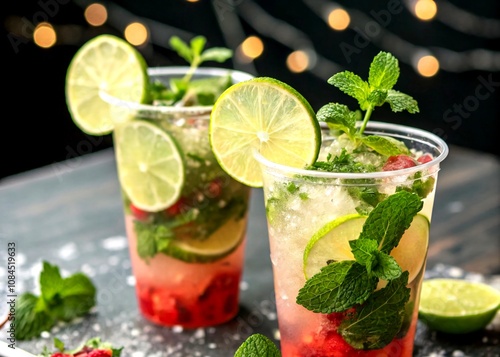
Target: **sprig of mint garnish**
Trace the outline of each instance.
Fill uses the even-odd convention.
[[[408,272],[404,272],[393,257],[389,255],[393,248],[397,246],[406,229],[410,226],[414,216],[422,209],[423,203],[417,195],[406,191],[400,191],[390,196],[377,205],[368,216],[358,239],[352,240],[350,244],[355,260],[331,262],[323,267],[320,272],[309,279],[299,291],[296,302],[311,311],[327,314],[354,308],[354,312],[340,324],[338,331],[350,345],[360,349],[375,349],[384,347],[396,336],[403,323],[405,311],[405,304],[409,301]],[[377,291],[375,290],[380,279],[388,281],[387,286]]]
[[[190,81],[193,74],[198,67],[205,61],[210,61],[223,62],[232,57],[233,51],[227,48],[220,47],[216,47],[205,49],[206,39],[204,36],[197,36],[190,40],[189,45],[177,36],[172,36],[169,42],[172,48],[176,51],[178,55],[185,59],[190,64],[190,68],[183,78],[183,81],[188,82]]]
[[[96,288],[90,279],[84,273],[76,273],[65,278],[62,277],[58,267],[43,260],[43,268],[40,274],[39,279],[41,293],[40,296],[30,293],[25,293],[21,295],[17,301],[16,312],[16,327],[15,331],[17,340],[26,340],[37,337],[44,331],[48,331],[59,321],[68,322],[77,317],[86,315],[96,303]]]
[[[263,335],[258,333],[255,333],[248,337],[240,346],[235,353],[233,357],[280,357],[281,353],[276,346],[270,339]]]
[[[365,112],[361,125],[356,128],[356,123],[361,118],[360,111],[351,111],[346,105],[337,103],[329,103],[319,109],[317,116],[318,120],[326,123],[331,130],[346,134],[351,141],[357,146],[363,144],[383,155],[388,156],[402,154],[408,154],[408,150],[402,142],[386,136],[380,136],[370,135],[364,137],[363,133],[375,107],[388,103],[394,112],[407,111],[411,113],[419,112],[418,104],[412,97],[393,89],[396,83],[400,73],[398,61],[392,54],[385,52],[380,52],[373,60],[370,66],[368,80],[364,81],[361,77],[349,71],[339,72],[328,79],[328,83],[335,86],[345,93],[357,100],[361,110]]]
[[[155,81],[150,84],[149,91],[152,102],[161,105],[180,105],[184,106],[197,105],[213,105],[222,92],[232,84],[231,76],[205,78],[193,80],[192,77],[198,67],[203,63],[207,61],[213,61],[221,63],[232,57],[233,51],[227,48],[221,47],[214,47],[205,49],[207,39],[203,36],[197,36],[193,38],[187,43],[177,36],[172,36],[169,41],[170,46],[178,55],[189,63],[189,68],[182,78],[174,78],[170,79],[168,88],[161,81]]]

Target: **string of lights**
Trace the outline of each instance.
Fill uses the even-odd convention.
[[[220,10],[220,0],[212,0],[212,6],[228,47],[235,49],[235,65],[241,69],[255,74],[254,62],[262,55],[266,46],[263,38],[271,39],[291,49],[286,61],[287,68],[292,72],[298,73],[308,71],[322,79],[342,69],[341,65],[321,55],[315,50],[314,43],[305,32],[280,19],[274,17],[252,0],[230,1],[232,7]],[[403,62],[413,66],[417,73],[425,77],[432,77],[440,70],[452,72],[460,72],[476,70],[500,71],[500,52],[479,48],[459,52],[436,46],[423,47],[413,44],[390,31],[379,23],[371,16],[354,8],[346,8],[338,3],[328,0],[303,0],[304,4],[334,31],[354,31],[366,41],[374,44],[383,50],[393,53]],[[168,48],[168,39],[174,34],[188,41],[197,34],[143,17],[139,17],[113,2],[107,3],[89,3],[84,0],[75,2],[83,9],[86,21],[92,27],[101,26],[105,23],[123,32],[125,39],[134,45],[146,47],[149,43]],[[500,21],[481,17],[470,13],[444,0],[437,3],[433,0],[403,0],[404,9],[413,14],[418,21],[430,21],[436,18],[454,30],[487,38],[495,38],[500,36]],[[59,43],[70,43],[76,37],[81,37],[82,28],[74,25],[59,25],[55,27],[46,21],[33,25],[34,29],[31,37],[19,30],[26,19],[12,18],[5,23],[9,31],[44,48],[49,48]],[[241,20],[253,28],[257,35],[245,36]],[[339,43],[340,49],[349,50],[350,44]],[[199,0],[185,0],[189,2],[196,2]]]

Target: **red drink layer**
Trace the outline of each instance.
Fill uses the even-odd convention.
[[[242,269],[245,242],[244,231],[246,220],[242,219],[238,225],[242,239],[240,244],[233,252],[221,259],[211,263],[190,263],[162,254],[157,255],[146,262],[138,256],[136,247],[137,238],[133,225],[133,217],[127,215],[126,222],[130,245],[130,252],[136,283],[136,293],[140,310],[144,317],[158,324],[168,326],[180,325],[187,328],[193,328],[221,324],[231,319],[237,314],[239,307],[239,285]],[[230,221],[227,225],[234,226]]]

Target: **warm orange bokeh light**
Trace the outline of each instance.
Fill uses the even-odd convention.
[[[338,8],[331,11],[328,16],[328,23],[331,28],[335,30],[340,30],[338,31],[344,30],[349,26],[350,22],[350,17],[347,11]]]
[[[94,3],[90,5],[85,9],[84,16],[86,20],[90,25],[95,26],[99,26],[103,25],[106,21],[108,16],[107,11],[107,10],[104,5],[98,3]]]
[[[125,39],[130,43],[135,46],[139,46],[144,44],[148,39],[148,31],[144,24],[136,22],[129,24],[125,29],[124,34]]]
[[[36,45],[43,48],[49,48],[55,45],[57,38],[56,32],[50,23],[43,22],[38,24],[34,31],[33,35],[33,39]]]
[[[264,45],[262,41],[259,37],[255,36],[250,36],[244,40],[241,45],[241,51],[243,55],[251,59],[254,59],[258,57],[262,54],[264,49]]]
[[[295,73],[299,73],[304,71],[308,68],[309,64],[309,57],[306,52],[298,50],[293,52],[287,57],[287,59],[286,64],[290,71],[294,72]]]
[[[427,55],[422,57],[418,60],[417,67],[419,74],[425,77],[431,77],[435,75],[438,71],[439,69],[439,62],[436,57],[435,57],[431,55]]]
[[[414,8],[415,16],[421,20],[430,20],[435,17],[435,16],[437,12],[437,7],[436,3],[432,0],[418,0],[416,3]]]

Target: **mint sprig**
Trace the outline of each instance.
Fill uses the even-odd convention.
[[[375,107],[388,103],[394,112],[407,111],[411,113],[419,112],[418,104],[411,96],[392,89],[396,83],[400,73],[398,61],[391,53],[381,51],[373,60],[370,66],[368,80],[364,81],[361,77],[349,71],[339,72],[328,79],[328,83],[334,85],[343,92],[357,100],[361,110],[365,112],[361,125],[357,128],[356,123],[359,119],[359,112],[350,110],[346,105],[335,103],[329,103],[318,110],[317,119],[324,122],[333,130],[343,132],[357,145],[364,144],[379,153],[388,156],[408,153],[408,149],[401,143],[386,136],[363,136],[363,133]]]
[[[205,50],[206,40],[205,36],[197,36],[192,39],[189,44],[185,42],[177,36],[172,36],[169,41],[171,47],[176,51],[178,55],[186,60],[190,65],[190,69],[185,75],[183,79],[185,82],[189,82],[195,70],[205,61],[210,61],[223,62],[232,57],[233,51],[227,48],[217,47],[210,48]]]
[[[311,311],[323,313],[341,312],[354,307],[356,312],[340,325],[339,332],[352,347],[365,349],[382,348],[394,338],[402,326],[406,303],[409,299],[408,272],[404,272],[390,253],[398,244],[406,229],[410,226],[414,216],[422,209],[423,204],[418,195],[405,191],[399,191],[382,201],[371,211],[364,224],[358,239],[349,242],[355,260],[332,262],[321,269],[319,273],[310,278],[299,291],[296,302]],[[388,281],[388,285],[380,290],[375,290],[380,279]]]
[[[44,261],[42,270],[39,279],[41,295],[37,296],[31,293],[25,293],[20,296],[18,301],[16,315],[16,339],[21,340],[27,340],[38,336],[44,331],[50,330],[58,321],[63,321],[68,322],[77,317],[86,315],[96,303],[95,295],[96,289],[91,280],[85,275],[81,273],[76,273],[64,279],[60,273],[59,268]]]

